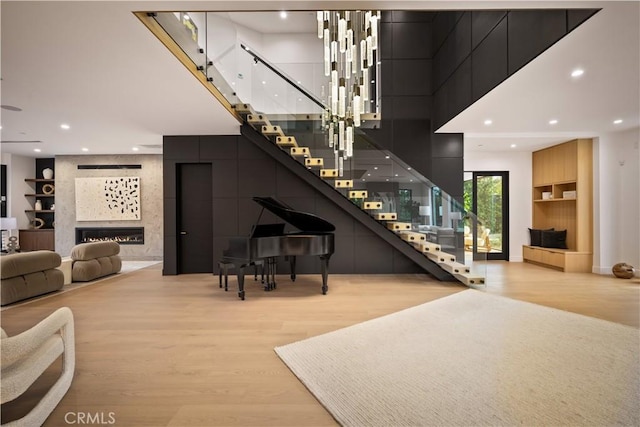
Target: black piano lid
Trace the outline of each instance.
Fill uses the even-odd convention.
[[[290,224],[304,232],[315,233],[328,233],[335,231],[335,226],[329,222],[313,214],[297,211],[284,203],[272,197],[253,197],[253,200]]]

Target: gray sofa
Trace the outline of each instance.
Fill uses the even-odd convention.
[[[119,254],[120,248],[119,244],[115,242],[106,241],[104,242],[95,242],[78,244],[73,248],[71,253],[72,265],[72,282],[82,282],[89,281],[112,274],[117,273],[121,270],[122,264]]]
[[[55,269],[61,265],[61,258],[58,253],[42,250],[11,254],[0,257],[0,282],[1,289],[0,302],[2,306],[33,297],[60,290],[63,286],[64,279],[63,271]]]

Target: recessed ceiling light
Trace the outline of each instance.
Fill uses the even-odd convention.
[[[262,81],[262,84],[265,85],[266,83],[266,81]]]
[[[64,123],[60,125],[60,128],[66,130],[70,129],[70,125],[69,125],[65,123]]]
[[[583,75],[584,74],[584,70],[579,68],[572,71],[571,76],[575,78],[575,77],[579,77]]]
[[[492,124],[492,120],[488,119],[484,121],[484,125],[488,125],[487,126]]]
[[[287,13],[286,11],[282,11],[280,12],[280,16],[282,19],[286,19],[287,17]]]
[[[620,124],[624,121],[621,119],[617,119],[612,122],[615,124]]]
[[[398,177],[398,174],[395,174],[395,177]]]
[[[518,146],[515,144],[511,144],[510,146],[511,148],[515,148]]]
[[[386,181],[389,181],[389,179],[386,179]]]
[[[550,125],[554,125],[558,123],[558,120],[554,119],[550,120],[549,123]]]
[[[90,150],[87,148],[82,148],[81,150],[84,152],[88,152]]]
[[[369,174],[368,172],[367,176],[371,176],[370,172]]]
[[[37,153],[41,152],[41,149],[37,148],[36,148],[33,149],[34,152],[39,152]]]
[[[377,170],[378,169],[377,165],[375,168],[374,166],[374,170]]]
[[[413,168],[409,167],[408,166],[407,170],[411,170]]]
[[[366,181],[366,179],[364,178],[362,178],[362,181]]]
[[[135,151],[139,151],[139,148],[137,147],[133,147],[132,150]]]
[[[391,157],[387,155],[386,157],[385,155],[385,159],[389,159]]]

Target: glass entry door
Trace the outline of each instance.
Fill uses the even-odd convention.
[[[465,208],[476,214],[478,221],[465,221],[465,250],[472,253],[474,259],[484,259],[486,254],[486,260],[509,260],[509,247],[508,190],[508,172],[465,172],[464,192]]]

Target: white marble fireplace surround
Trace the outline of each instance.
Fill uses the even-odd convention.
[[[98,156],[56,156],[55,161],[55,243],[56,251],[62,256],[68,256],[75,244],[75,227],[145,227],[145,240],[143,245],[121,245],[121,258],[129,260],[161,260],[163,255],[163,188],[162,155],[102,155]],[[140,177],[141,193],[141,220],[111,221],[76,221],[75,198],[75,178],[84,177]],[[132,165],[140,164],[142,169],[78,169],[77,165]]]

